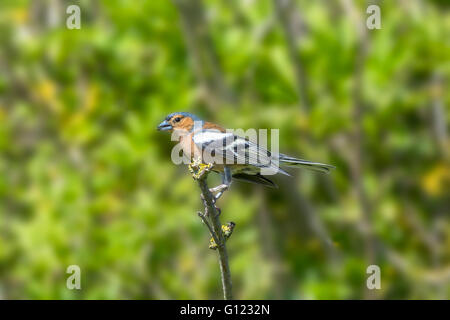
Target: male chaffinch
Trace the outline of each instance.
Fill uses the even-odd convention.
[[[303,167],[317,171],[328,173],[334,166],[291,157],[284,154],[274,154],[253,142],[227,131],[222,127],[216,124],[204,121],[191,113],[183,112],[176,112],[168,115],[156,128],[161,131],[167,131],[175,133],[183,151],[183,155],[189,157],[189,160],[200,159],[205,163],[212,163],[204,159],[205,150],[209,151],[209,155],[215,159],[212,170],[222,175],[222,184],[209,190],[216,194],[216,200],[229,188],[233,179],[260,184],[271,187],[278,187],[271,180],[261,174],[261,169],[272,169],[286,175],[290,175],[278,166],[281,165],[296,167]]]

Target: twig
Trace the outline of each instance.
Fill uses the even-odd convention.
[[[216,244],[219,241],[207,218],[203,213],[199,211],[198,214],[198,215],[202,220],[203,222],[207,227],[210,233],[210,234],[213,238]]]
[[[193,64],[193,70],[202,90],[201,95],[208,107],[214,110],[223,103],[235,105],[236,100],[231,89],[226,83],[220,64],[219,58],[215,48],[214,49],[213,41],[208,29],[208,23],[204,6],[202,0],[172,0],[180,14],[181,27],[186,43],[187,50]]]
[[[299,56],[297,43],[299,42],[299,35],[304,31],[305,27],[303,22],[303,18],[300,14],[300,12],[296,7],[295,2],[291,0],[273,0],[275,9],[286,39],[287,48],[293,68],[296,84],[297,95],[299,100],[299,104],[305,113],[309,112],[311,107],[308,93],[309,89],[309,85],[304,66]]]
[[[232,300],[232,289],[231,274],[229,266],[228,257],[225,241],[226,241],[222,231],[222,225],[220,221],[220,211],[215,205],[215,200],[213,195],[209,190],[206,179],[212,165],[206,165],[194,162],[189,167],[190,170],[194,178],[197,182],[200,188],[203,202],[205,206],[205,214],[199,213],[200,217],[208,228],[217,245],[217,249],[220,266],[222,283],[224,298],[226,300]]]

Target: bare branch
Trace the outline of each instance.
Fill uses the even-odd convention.
[[[232,291],[231,272],[229,267],[228,256],[225,242],[225,238],[222,232],[222,225],[220,221],[220,210],[215,205],[215,200],[213,195],[209,190],[206,179],[209,172],[212,166],[210,165],[206,165],[195,161],[190,164],[189,168],[194,178],[200,187],[202,199],[205,206],[205,214],[199,214],[199,215],[205,223],[214,239],[217,245],[217,249],[220,266],[222,283],[224,298],[226,300],[232,300]]]
[[[199,211],[198,214],[198,215],[202,220],[203,222],[207,227],[216,244],[220,242],[219,241],[218,238],[216,234],[212,228],[209,222],[208,221],[207,217],[203,213]]]
[[[294,74],[296,82],[296,88],[300,106],[306,114],[311,109],[308,93],[309,84],[306,75],[304,66],[299,56],[298,45],[300,35],[303,31],[305,29],[302,18],[293,1],[289,0],[273,0],[278,19],[282,27],[286,40],[287,47],[291,62],[293,65]]]
[[[206,11],[202,0],[172,0],[180,14],[181,27],[186,43],[188,53],[193,65],[194,72],[201,89],[201,97],[213,111],[222,103],[235,103],[234,95],[231,89],[226,83],[220,64],[219,58],[213,43],[213,40],[208,30],[208,24]]]

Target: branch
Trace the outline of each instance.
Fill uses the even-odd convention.
[[[220,64],[219,58],[211,36],[208,29],[208,23],[204,6],[202,0],[173,0],[179,14],[181,23],[181,27],[186,43],[188,53],[193,65],[193,70],[201,88],[201,98],[206,102],[207,106],[213,110],[217,109],[222,103],[235,104],[236,100],[231,89],[226,83]]]
[[[201,164],[194,161],[194,162],[190,164],[189,168],[194,178],[200,187],[202,199],[205,207],[205,213],[203,214],[199,212],[200,217],[208,228],[213,238],[217,245],[217,249],[220,266],[223,291],[225,300],[229,300],[232,299],[232,289],[231,274],[229,266],[228,257],[225,241],[226,241],[225,237],[222,231],[222,225],[220,221],[220,210],[215,205],[215,200],[213,195],[209,190],[206,179],[210,169],[212,168],[212,165]]]
[[[309,113],[311,106],[308,95],[309,85],[306,75],[304,65],[300,58],[298,48],[298,44],[301,33],[304,31],[305,27],[300,12],[296,7],[295,2],[291,0],[273,0],[277,16],[283,30],[286,40],[287,47],[291,62],[293,65],[294,74],[296,82],[296,87],[300,108],[302,108],[305,113]]]
[[[365,232],[364,244],[368,262],[371,264],[375,263],[377,256],[377,241],[372,224],[372,219],[373,211],[372,204],[364,184],[364,157],[365,153],[364,146],[365,134],[363,124],[365,103],[364,105],[363,89],[365,65],[369,49],[369,37],[363,18],[358,10],[354,0],[341,0],[341,4],[344,10],[353,21],[357,37],[355,62],[354,67],[354,85],[351,92],[353,103],[352,109],[353,115],[353,121],[355,125],[355,131],[352,136],[352,156],[350,164],[350,169],[356,194],[362,214],[361,225]]]
[[[210,233],[210,234],[214,240],[216,244],[219,243],[219,239],[217,238],[216,234],[210,224],[208,220],[206,215],[199,211],[198,214],[198,215],[202,220],[205,225],[206,225]]]

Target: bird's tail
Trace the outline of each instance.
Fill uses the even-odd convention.
[[[284,165],[294,167],[303,167],[312,170],[321,172],[328,173],[333,169],[335,168],[334,166],[326,164],[300,159],[294,158],[280,153],[279,157],[280,165]]]

